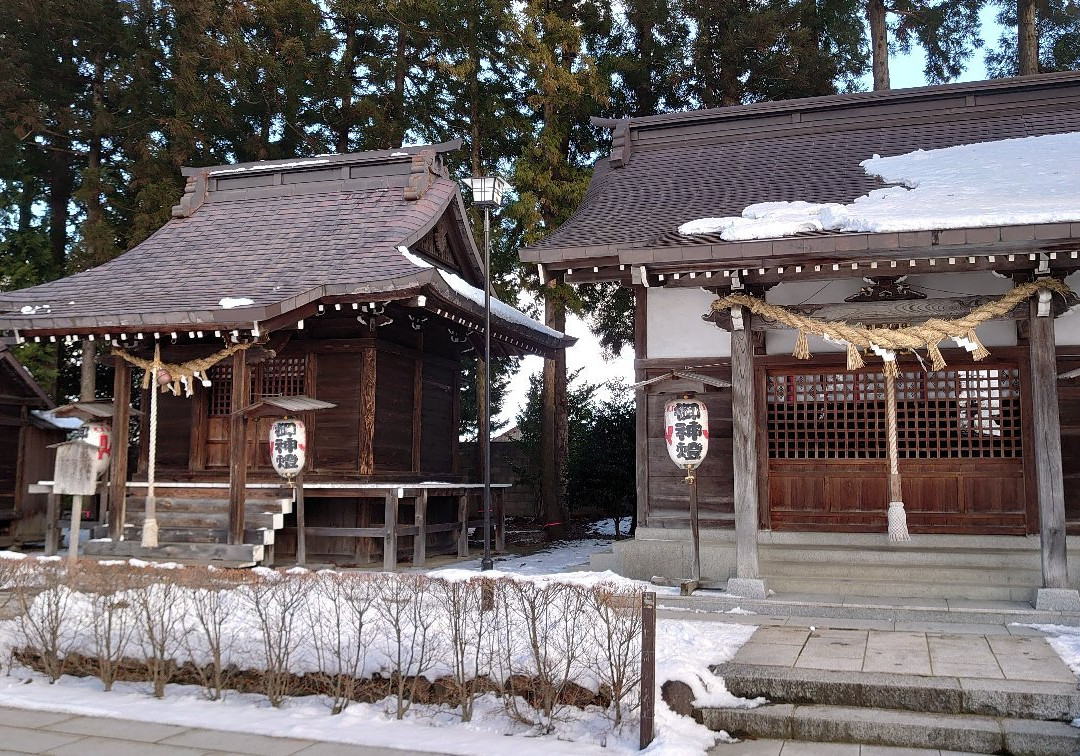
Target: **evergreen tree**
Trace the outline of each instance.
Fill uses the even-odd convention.
[[[1005,28],[1000,37],[996,47],[987,51],[985,58],[989,75],[994,78],[1033,73],[1080,69],[1080,10],[1074,2],[1058,0],[1048,0],[1037,5],[1037,14],[1027,33],[1030,41],[1025,51],[1028,62],[1022,67],[1018,40],[1024,36],[1022,25],[1018,24],[1018,7],[1016,3],[999,2],[998,23]],[[1030,21],[1031,8],[1028,9]]]

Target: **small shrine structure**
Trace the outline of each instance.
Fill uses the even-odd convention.
[[[1080,363],[1080,317],[1071,314],[1080,277],[1080,193],[1073,169],[1080,157],[1080,74],[1073,72],[966,84],[801,99],[593,123],[612,132],[611,153],[599,159],[582,204],[566,224],[519,254],[548,280],[619,283],[634,290],[637,388],[638,530],[594,564],[638,578],[686,576],[690,557],[689,516],[682,471],[668,460],[662,433],[664,403],[686,387],[674,380],[649,385],[648,379],[678,370],[730,381],[730,388],[704,385],[697,395],[709,407],[711,452],[699,469],[702,578],[764,599],[767,589],[783,593],[1036,601],[1041,607],[1080,607],[1065,560],[1080,555],[1070,533],[1080,534],[1080,417],[1074,368]]]
[[[102,340],[115,367],[113,449],[127,449],[131,392],[142,392],[137,464],[129,471],[126,454],[113,452],[110,474],[109,539],[90,542],[87,554],[220,560],[237,564],[291,560],[297,551],[296,494],[273,470],[267,430],[275,419],[294,416],[307,426],[306,467],[302,478],[308,560],[359,565],[378,559],[391,568],[405,551],[421,562],[428,548],[467,550],[467,529],[476,526],[477,490],[457,470],[462,356],[483,342],[485,280],[457,182],[449,177],[443,157],[460,145],[453,142],[385,151],[185,169],[187,188],[170,221],[146,241],[102,266],[43,285],[0,295],[0,327],[19,341]],[[493,298],[491,336],[494,355],[552,354],[574,342]],[[144,547],[142,525],[149,518],[157,525],[158,546]],[[157,412],[147,411],[157,390]],[[152,456],[148,438],[157,437]]]

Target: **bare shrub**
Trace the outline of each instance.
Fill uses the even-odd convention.
[[[621,724],[625,713],[633,710],[639,703],[640,668],[642,629],[641,592],[636,590],[622,590],[613,586],[600,586],[592,590],[591,613],[595,613],[595,619],[589,622],[595,656],[591,665],[599,680],[601,688],[610,692],[611,700],[610,714],[616,727]]]
[[[132,603],[135,609],[139,634],[138,638],[148,679],[153,685],[154,696],[164,698],[166,685],[177,669],[176,656],[185,643],[188,631],[186,589],[173,575],[160,575],[150,568],[130,573],[133,583],[130,593]]]
[[[427,609],[431,580],[423,576],[383,573],[378,578],[379,590],[376,605],[377,611],[384,623],[382,630],[386,653],[391,668],[389,694],[395,698],[397,719],[402,719],[415,699],[420,681],[439,658],[438,639],[435,632],[437,614]]]
[[[577,685],[584,662],[582,657],[589,592],[581,587],[567,584],[500,579],[495,610],[500,613],[499,659],[508,681],[508,695],[503,698],[508,714],[519,721],[538,727],[544,733],[551,732],[557,719],[568,704],[566,694]],[[531,704],[531,711],[521,706],[521,699]]]
[[[15,591],[20,611],[18,627],[27,650],[38,655],[40,669],[49,679],[51,683],[59,679],[64,671],[64,660],[76,640],[72,630],[73,594],[66,584],[68,574],[66,569],[57,562],[39,562],[26,568],[16,583]]]
[[[192,569],[187,573],[191,611],[189,620],[192,630],[184,636],[187,655],[193,662],[193,668],[206,697],[210,700],[220,700],[230,685],[233,668],[225,664],[232,651],[235,636],[225,630],[235,606],[235,595],[233,591],[241,584],[250,582],[250,572],[233,570],[204,570]]]
[[[127,570],[99,566],[91,562],[81,564],[77,588],[88,596],[93,647],[95,672],[103,684],[105,691],[110,691],[116,679],[119,668],[127,650],[138,617],[127,592],[132,586],[133,581],[131,573]]]
[[[472,720],[476,695],[488,686],[492,662],[490,622],[483,610],[485,591],[492,592],[494,588],[491,579],[482,578],[465,581],[434,580],[430,586],[436,605],[441,609],[447,632],[447,638],[454,685],[461,711],[462,722],[468,722]]]
[[[307,602],[313,582],[311,575],[284,575],[275,572],[245,586],[244,595],[254,615],[264,663],[262,680],[264,693],[272,706],[279,707],[287,698],[293,679],[290,670],[290,664],[296,651],[304,643],[306,627],[301,611]]]
[[[308,618],[312,644],[320,672],[326,679],[326,693],[331,701],[331,714],[339,714],[355,699],[361,684],[358,678],[362,675],[369,648],[372,642],[371,616],[374,612],[372,602],[377,592],[377,583],[367,575],[351,573],[330,573],[317,576],[308,606]]]

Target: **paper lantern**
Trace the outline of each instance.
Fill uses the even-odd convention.
[[[675,464],[684,470],[697,468],[708,454],[708,412],[703,402],[696,399],[679,399],[668,402],[665,407],[665,439],[669,456]]]
[[[289,419],[275,421],[270,425],[269,437],[271,462],[276,472],[283,477],[292,478],[302,471],[306,461],[306,431],[303,421]]]
[[[96,449],[96,453],[92,457],[92,467],[95,478],[100,477],[109,467],[112,448],[111,443],[110,426],[103,424],[92,424],[86,427],[86,435],[81,439]]]

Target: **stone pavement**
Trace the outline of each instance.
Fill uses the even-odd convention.
[[[882,746],[872,746],[837,743],[820,743],[763,739],[758,740],[749,740],[734,744],[718,745],[709,752],[710,756],[967,756],[969,752]]]
[[[1076,684],[1077,678],[1042,637],[1027,635],[900,631],[825,628],[781,627],[760,627],[731,661],[736,663],[859,672],[896,673],[922,676],[1055,682]]]
[[[251,754],[261,756],[414,756],[422,752],[287,738],[105,718],[100,718],[0,707],[0,754],[68,754],[75,756],[198,756],[205,754]]]

